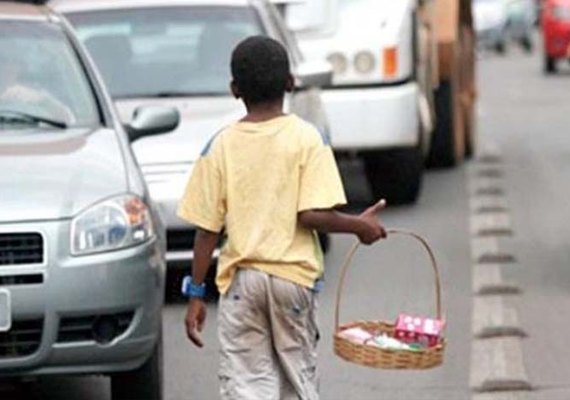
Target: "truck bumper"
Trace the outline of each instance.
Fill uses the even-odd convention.
[[[415,146],[418,142],[418,128],[420,124],[418,106],[418,85],[414,82],[407,82],[399,85],[374,87],[328,89],[322,92],[323,103],[329,120],[333,147],[338,150],[366,150]]]

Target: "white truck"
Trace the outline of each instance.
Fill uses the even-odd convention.
[[[389,203],[415,202],[420,192],[424,163],[431,140],[434,122],[433,81],[432,53],[435,49],[435,43],[428,44],[429,35],[422,31],[426,28],[417,12],[418,4],[417,0],[310,0],[302,3],[290,3],[283,10],[290,28],[296,32],[303,53],[312,58],[318,57],[330,61],[335,72],[332,86],[323,91],[322,95],[330,126],[332,143],[338,156],[360,157],[364,163],[364,169],[374,196],[387,198]]]
[[[419,196],[424,165],[447,167],[456,165],[473,152],[475,132],[474,125],[475,86],[474,75],[474,38],[470,0],[273,0],[279,3],[289,26],[296,33],[303,53],[312,59],[319,57],[332,63],[335,73],[332,85],[323,91],[323,100],[330,124],[332,143],[339,158],[348,156],[362,159],[365,172],[374,196],[387,198],[389,204],[414,202]]]

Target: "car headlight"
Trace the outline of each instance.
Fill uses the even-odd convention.
[[[150,212],[146,204],[139,197],[131,195],[122,195],[97,204],[84,211],[73,219],[71,225],[71,251],[73,255],[83,255],[121,249],[133,246],[146,241],[154,236],[154,232]]]
[[[333,53],[328,56],[327,59],[332,65],[333,70],[335,74],[342,74],[346,72],[348,68],[348,61],[345,55],[341,54],[343,53]]]
[[[355,55],[354,60],[354,66],[356,71],[362,74],[367,74],[373,71],[376,64],[376,60],[374,54],[369,51],[360,51]]]

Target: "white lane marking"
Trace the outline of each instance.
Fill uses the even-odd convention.
[[[471,217],[471,234],[476,236],[479,235],[483,235],[495,232],[512,232],[512,224],[510,216],[508,212],[498,212],[492,213],[476,214]]]
[[[507,282],[503,279],[503,276],[501,266],[497,264],[477,264],[473,266],[472,283],[473,293],[477,295],[510,294],[517,294],[521,292],[520,287],[513,283]]]
[[[532,389],[524,367],[521,345],[521,339],[517,338],[492,338],[494,339],[474,340],[472,346],[472,365],[477,367],[472,369],[471,374],[470,384],[473,389],[478,392],[530,390]]]
[[[498,237],[512,235],[512,223],[508,209],[501,165],[503,154],[501,148],[495,143],[486,141],[481,144],[477,152],[477,162],[472,164],[468,176],[468,190],[470,194],[470,204],[471,216],[470,220],[473,285],[473,291],[476,295],[473,302],[472,327],[474,336],[485,339],[474,339],[472,343],[470,384],[474,391],[471,400],[528,400],[527,391],[532,389],[524,366],[521,340],[520,336],[524,335],[516,308],[506,302],[506,298],[497,294],[520,293],[520,289],[514,284],[503,281],[502,263],[515,261],[514,255],[502,251]]]
[[[500,296],[487,296],[483,297],[475,297],[473,307],[473,318],[472,323],[473,335],[477,338],[486,338],[510,336],[515,336],[522,337],[526,336],[520,324],[517,310],[512,306],[507,304],[504,298]]]
[[[481,393],[475,394],[472,398],[472,400],[529,400],[530,398],[529,393],[525,391],[520,391],[518,392],[503,392],[485,393]]]
[[[475,196],[470,198],[470,207],[472,214],[486,214],[485,210],[499,210],[498,212],[506,212],[508,209],[508,204],[506,198],[501,196]],[[496,212],[498,211],[494,211],[490,213]]]

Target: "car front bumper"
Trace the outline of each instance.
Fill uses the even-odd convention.
[[[6,333],[0,333],[0,346],[12,346],[12,353],[4,351],[0,356],[0,376],[55,374],[104,374],[135,369],[146,361],[157,341],[161,326],[161,311],[164,297],[165,269],[162,247],[156,239],[133,248],[87,256],[73,257],[69,253],[70,221],[58,221],[29,224],[0,224],[0,232],[41,232],[44,238],[45,255],[43,264],[28,266],[0,266],[1,288],[9,292],[11,299],[12,329]],[[95,321],[100,321],[102,317],[118,322],[116,334],[106,343],[96,341],[93,335]],[[37,333],[37,350],[19,353],[24,347],[19,342],[32,336],[25,336],[26,329]],[[32,276],[37,277],[33,283],[24,283]]]
[[[416,146],[418,142],[418,129],[420,125],[418,106],[418,85],[412,81],[397,85],[341,88],[322,90],[322,99],[330,125],[332,145],[337,150],[368,150]]]

